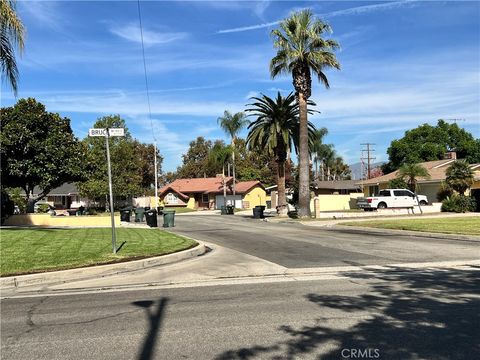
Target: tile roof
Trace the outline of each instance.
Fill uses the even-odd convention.
[[[430,179],[419,178],[419,182],[438,181],[445,180],[446,176],[446,171],[451,164],[457,160],[447,159],[442,160],[438,160],[419,163],[422,166],[427,169],[430,175]],[[362,185],[375,185],[381,183],[387,182],[394,179],[398,177],[398,170],[390,173],[382,176],[366,180],[361,181],[357,181],[357,184]],[[475,179],[480,178],[480,174],[477,169],[479,164],[472,164],[471,167],[475,172]]]
[[[159,190],[159,195],[161,195],[168,190],[173,190],[184,197],[188,197],[187,193],[223,193],[222,177],[213,177],[211,178],[178,179],[166,185]],[[247,181],[236,183],[236,192],[240,194],[245,193],[255,186],[259,185],[263,187],[259,181]],[[233,177],[226,177],[227,187],[227,193],[232,194],[232,185]]]
[[[321,189],[342,190],[354,190],[359,188],[358,181],[356,180],[343,180],[327,181],[323,181],[317,180],[314,185],[317,189]]]

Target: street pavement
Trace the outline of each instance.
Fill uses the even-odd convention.
[[[154,289],[39,296],[1,300],[1,360],[36,359],[40,360],[71,359],[196,359],[234,360],[239,359],[344,359],[364,358],[377,359],[480,359],[480,345],[478,331],[480,324],[480,267],[466,266],[453,269],[402,269],[392,268],[349,273],[345,272],[342,277],[324,280],[164,289]]]
[[[380,234],[376,231],[365,230],[361,232],[345,229],[311,227],[292,223],[284,224],[258,220],[237,216],[177,216],[176,226],[172,231],[259,258],[287,268],[304,268],[351,265],[356,266],[393,264],[400,263],[463,260],[477,260],[480,254],[478,242],[446,239],[440,233],[437,237],[429,238],[413,235]]]

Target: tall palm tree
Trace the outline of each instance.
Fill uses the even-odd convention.
[[[0,0],[0,58],[2,78],[7,78],[10,85],[15,95],[17,94],[18,70],[15,57],[15,47],[21,53],[24,47],[25,28],[19,17],[17,15],[15,9],[15,0]]]
[[[223,194],[224,206],[228,205],[227,204],[226,197],[226,187],[225,170],[225,166],[228,162],[229,158],[231,157],[232,149],[230,146],[224,146],[222,141],[222,143],[216,143],[210,151],[209,154],[209,161],[216,167],[222,167],[222,178]]]
[[[273,99],[262,94],[262,98],[256,97],[250,98],[256,102],[247,105],[246,111],[257,119],[248,126],[249,132],[247,139],[247,143],[250,150],[261,149],[273,155],[277,164],[277,182],[279,215],[284,217],[287,213],[287,207],[285,189],[285,163],[292,149],[298,153],[299,137],[299,106],[292,92],[287,97],[283,97],[278,91],[277,97]],[[315,128],[312,123],[307,123],[309,145],[312,149],[315,138]]]
[[[232,155],[233,184],[233,195],[236,196],[235,184],[236,180],[235,161],[235,142],[237,138],[238,133],[245,127],[249,124],[249,120],[246,117],[245,113],[239,112],[233,114],[226,110],[225,109],[223,117],[219,117],[217,120],[221,128],[231,137]]]
[[[338,43],[331,39],[323,39],[324,34],[331,32],[330,26],[315,17],[310,10],[303,10],[294,13],[280,23],[280,29],[275,29],[271,33],[277,53],[270,63],[270,71],[272,78],[285,74],[291,74],[299,108],[300,127],[299,134],[300,138],[299,151],[299,217],[307,217],[310,212],[309,164],[307,102],[311,95],[312,82],[311,77],[311,71],[315,74],[320,82],[328,89],[330,84],[323,70],[330,68],[340,69],[340,65],[333,51],[339,47]]]
[[[426,179],[430,179],[430,175],[427,169],[422,166],[418,164],[404,164],[399,168],[398,173],[398,177],[406,182],[410,190],[414,193],[421,213],[424,214],[419,201],[417,193],[418,182],[418,178],[422,177],[422,178]]]

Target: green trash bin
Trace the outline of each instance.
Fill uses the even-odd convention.
[[[169,227],[174,227],[175,214],[175,210],[163,210],[163,226],[164,228]]]
[[[228,214],[227,209],[227,207],[225,206],[221,206],[221,215],[226,215]]]
[[[135,222],[142,222],[144,221],[145,209],[143,207],[139,207],[135,209]]]

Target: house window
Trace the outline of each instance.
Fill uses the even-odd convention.
[[[178,203],[178,199],[175,194],[172,193],[168,193],[166,197],[167,203],[170,204],[176,204]]]
[[[207,203],[209,202],[209,198],[208,194],[202,194],[202,203]]]

